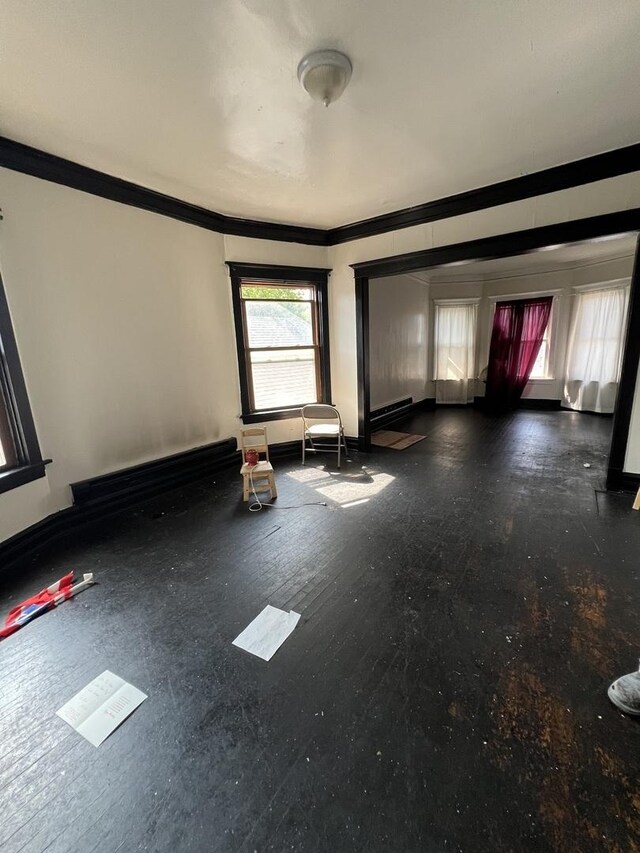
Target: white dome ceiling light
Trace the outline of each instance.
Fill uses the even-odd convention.
[[[351,77],[352,71],[352,64],[347,56],[335,50],[321,50],[309,54],[300,61],[297,73],[299,81],[313,99],[323,102],[326,108],[340,97],[344,91]]]

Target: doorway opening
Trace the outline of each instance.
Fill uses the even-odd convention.
[[[361,449],[370,450],[372,434],[398,417],[422,409],[456,406],[488,407],[496,371],[496,331],[505,315],[516,308],[540,313],[536,323],[526,323],[528,340],[521,330],[518,344],[528,359],[517,407],[536,409],[562,409],[583,414],[608,416],[612,421],[606,480],[608,489],[629,487],[624,467],[640,353],[640,305],[637,230],[606,233],[580,240],[560,241],[561,232],[578,224],[571,223],[535,231],[555,231],[555,242],[524,248],[517,244],[523,233],[355,265],[358,344],[359,439]],[[530,244],[532,235],[524,232]]]

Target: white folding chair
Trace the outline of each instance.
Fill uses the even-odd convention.
[[[337,463],[339,469],[341,462],[341,447],[344,447],[344,456],[348,459],[347,448],[340,414],[335,407],[324,404],[313,404],[302,407],[301,412],[303,424],[302,451],[302,464],[305,464],[305,452],[332,452],[337,453]],[[332,443],[317,444],[318,440],[324,440]],[[330,440],[335,439],[335,444]],[[306,446],[308,441],[311,446]]]

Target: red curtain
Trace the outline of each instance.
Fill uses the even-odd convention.
[[[494,317],[488,368],[486,390],[486,398],[490,408],[496,410],[505,410],[513,407],[521,397],[537,357],[550,316],[553,296],[527,300],[521,300],[497,303]]]

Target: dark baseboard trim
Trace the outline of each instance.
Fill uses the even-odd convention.
[[[49,551],[54,545],[82,529],[167,491],[209,477],[219,471],[241,464],[235,437],[225,440],[72,484],[73,505],[50,516],[0,543],[0,566],[2,571],[13,568]],[[300,440],[270,445],[270,455],[275,459],[302,454]],[[346,437],[348,449],[357,449],[357,438]]]
[[[614,491],[623,491],[635,493],[640,489],[640,474],[627,473],[616,469],[609,469],[606,482],[606,489]]]
[[[370,413],[370,423],[372,429],[378,429],[387,424],[411,414],[413,410],[413,398],[409,397],[388,405],[378,408]]]
[[[542,398],[544,399],[521,398],[516,409],[539,411],[564,411],[561,405],[561,401],[558,399]],[[482,396],[475,396],[473,403],[474,407],[481,409],[485,409],[485,402],[486,398]]]
[[[438,410],[445,409],[465,409],[476,405],[475,401],[475,397],[474,400],[467,403],[436,403],[436,407]]]
[[[603,418],[614,418],[614,413],[595,412],[595,411],[585,409],[581,410],[575,410],[561,405],[561,410],[568,412],[574,412],[578,414],[583,414]]]
[[[0,565],[2,569],[11,568],[49,550],[55,543],[77,532],[82,528],[131,507],[144,500],[171,489],[208,476],[239,461],[235,438],[222,441],[98,477],[72,484],[74,505],[56,513],[0,543]]]
[[[420,412],[435,411],[436,407],[435,398],[426,398],[415,403],[412,398],[407,398],[398,403],[378,409],[371,413],[370,420],[370,426],[372,431],[383,428],[394,422]]]
[[[436,411],[436,401],[435,397],[433,398],[426,398],[414,404],[414,410],[418,412]]]
[[[267,222],[228,216],[158,192],[4,137],[0,137],[0,166],[104,198],[126,204],[220,233],[255,238],[323,246],[334,245],[497,206],[633,172],[640,170],[640,144],[631,145],[532,173],[331,229],[324,229]]]
[[[518,408],[527,410],[546,411],[561,411],[561,400],[557,399],[543,399],[521,398],[519,402]]]
[[[233,464],[238,460],[236,439],[231,438],[190,450],[97,477],[71,484],[74,505],[79,506],[120,503],[123,499],[130,500],[140,500],[202,477]]]
[[[301,459],[301,439],[283,442],[276,444],[269,444],[270,459],[276,459],[297,456]],[[358,450],[358,438],[350,436],[345,436],[347,447],[350,450]]]

